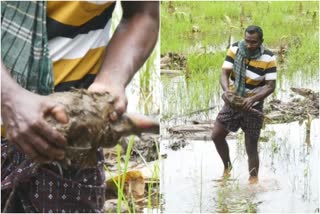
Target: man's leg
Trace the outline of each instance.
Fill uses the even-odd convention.
[[[252,183],[256,183],[258,180],[259,164],[258,145],[259,135],[256,136],[245,133],[245,144],[246,150],[248,157],[249,175],[250,173],[249,182]]]
[[[223,127],[220,122],[216,121],[212,132],[212,139],[221,158],[223,162],[224,166],[224,176],[225,176],[229,175],[229,173],[232,167],[230,159],[229,150],[228,145],[225,138],[229,132],[223,128]]]

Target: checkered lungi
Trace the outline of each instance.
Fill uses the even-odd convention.
[[[103,167],[103,156],[102,149],[98,149],[97,154],[98,162],[97,167],[93,168],[81,169],[76,166],[71,166],[67,169],[62,169],[62,175],[57,167],[52,164],[48,165],[42,165],[36,168],[34,162],[26,158],[24,154],[16,150],[14,146],[9,146],[8,142],[4,140],[1,144],[1,211],[6,208],[5,212],[14,213],[22,212],[27,213],[63,213],[67,212],[86,213],[99,213],[103,212],[103,207],[105,200],[105,177]]]
[[[263,124],[263,117],[262,117],[257,114],[253,112],[239,111],[232,108],[228,105],[225,104],[222,109],[219,113],[216,119],[216,120],[220,122],[223,127],[227,130],[233,132],[235,132],[240,128],[247,134],[252,137],[259,138],[261,129]],[[256,105],[253,108],[259,111],[263,112],[263,102],[261,102]]]

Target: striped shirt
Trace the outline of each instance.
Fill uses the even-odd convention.
[[[83,1],[48,1],[47,6],[47,29],[48,33],[50,57],[53,61],[54,79],[55,91],[63,91],[68,90],[72,87],[82,87],[86,88],[92,83],[102,64],[107,43],[108,44],[113,10],[115,6],[115,2]]]
[[[254,60],[250,60],[246,59],[246,78],[245,89],[247,96],[251,96],[255,94],[257,88],[265,85],[265,80],[276,80],[277,75],[276,58],[274,54],[270,51],[265,49],[262,55],[258,58]],[[224,62],[222,66],[223,69],[229,69],[233,69],[234,60],[238,49],[238,42],[232,45],[228,50],[227,55]],[[232,70],[231,77],[230,86],[230,90],[234,90],[235,72]]]
[[[68,90],[72,87],[81,88],[86,88],[90,86],[99,70],[103,62],[103,58],[106,46],[109,41],[109,31],[111,27],[112,15],[115,6],[115,2],[105,1],[47,1],[47,30],[49,42],[49,56],[53,63],[53,71],[55,91],[64,91]],[[1,121],[1,137],[6,136],[6,132]]]

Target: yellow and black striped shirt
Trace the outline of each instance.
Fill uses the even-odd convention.
[[[70,89],[70,87],[83,88],[87,88],[93,81],[102,64],[106,46],[109,42],[112,14],[115,6],[115,2],[83,1],[48,1],[47,6],[47,29],[48,33],[50,57],[53,61],[54,79],[55,91],[64,91]]]
[[[261,86],[265,85],[265,80],[276,80],[277,74],[276,59],[274,54],[270,51],[265,49],[262,55],[258,58],[254,60],[250,60],[250,61],[246,59],[246,81],[245,88],[247,96],[255,95],[255,89]],[[238,49],[238,42],[232,45],[229,49],[226,57],[222,67],[225,69],[233,69],[234,60]],[[235,72],[232,70],[231,77],[230,85],[230,89],[233,90],[234,88]]]

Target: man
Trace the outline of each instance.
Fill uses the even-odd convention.
[[[88,2],[77,1],[71,2],[42,2],[38,1],[28,2],[6,2],[2,1],[1,14],[2,55],[1,60],[1,116],[6,132],[7,141],[2,142],[2,177],[2,212],[102,212],[105,191],[102,150],[97,151],[99,161],[97,167],[84,170],[79,170],[75,164],[61,175],[61,169],[51,162],[63,159],[65,154],[64,148],[67,142],[65,138],[45,121],[44,117],[51,116],[61,123],[68,123],[68,118],[63,108],[50,100],[46,95],[55,91],[63,91],[68,90],[72,87],[85,88],[92,92],[108,92],[115,97],[115,112],[111,113],[110,118],[114,121],[126,110],[127,100],[125,93],[125,88],[136,72],[143,64],[153,49],[157,40],[159,25],[159,2],[122,2],[123,16],[111,39],[108,38],[112,14],[116,2],[100,2],[96,1]],[[35,163],[46,163],[37,169]]]
[[[249,26],[245,31],[244,40],[233,44],[228,51],[227,55],[222,67],[222,73],[220,83],[224,92],[222,96],[225,104],[219,113],[216,119],[215,125],[212,132],[212,139],[223,162],[224,166],[224,176],[228,176],[232,167],[230,159],[228,145],[226,141],[226,137],[230,131],[235,132],[240,128],[245,132],[245,146],[248,157],[249,173],[249,183],[256,183],[258,180],[259,165],[258,146],[258,142],[263,122],[263,118],[251,109],[255,109],[261,112],[263,111],[263,100],[274,91],[276,82],[276,62],[275,57],[271,51],[265,49],[263,45],[263,30],[258,26]],[[244,98],[242,105],[240,106],[240,110],[231,108],[227,95],[233,93]]]

